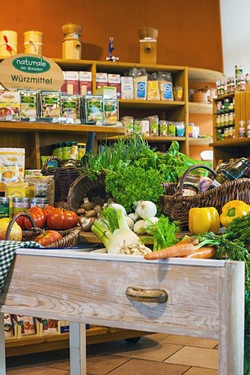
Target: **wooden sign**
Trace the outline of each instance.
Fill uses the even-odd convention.
[[[3,60],[0,64],[0,82],[3,87],[8,90],[15,89],[22,89],[51,90],[60,91],[62,85],[64,80],[61,68],[53,61],[42,56],[27,54],[17,54]]]

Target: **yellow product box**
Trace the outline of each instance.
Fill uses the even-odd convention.
[[[0,186],[4,187],[3,186],[8,183],[15,182],[19,182],[24,179],[25,159],[25,148],[0,148]]]

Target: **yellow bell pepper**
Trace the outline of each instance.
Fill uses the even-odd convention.
[[[218,232],[220,228],[220,221],[219,214],[216,208],[212,207],[206,207],[202,208],[191,208],[189,211],[189,224],[188,222],[189,231],[194,234],[202,234],[211,231],[214,233]]]
[[[250,212],[250,206],[243,201],[239,200],[234,200],[227,202],[222,208],[222,212],[220,216],[220,220],[221,224],[225,227],[228,227],[231,222],[236,218],[240,218]]]

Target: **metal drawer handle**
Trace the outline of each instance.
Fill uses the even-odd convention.
[[[153,302],[160,303],[164,303],[168,300],[168,295],[166,291],[162,289],[145,289],[133,287],[128,287],[126,290],[126,295],[128,299],[140,302],[148,302],[152,303]]]

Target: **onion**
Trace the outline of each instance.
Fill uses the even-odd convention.
[[[13,225],[8,239],[11,240],[17,241],[21,241],[22,239],[22,230],[20,226],[15,222]],[[5,240],[6,233],[8,228],[8,226],[11,220],[10,218],[3,218],[1,219],[0,220],[0,240]]]
[[[137,214],[142,218],[144,219],[148,219],[153,217],[156,216],[157,212],[157,210],[156,206],[153,202],[149,201],[140,201],[137,206],[135,212]]]
[[[144,234],[146,233],[145,224],[145,220],[141,219],[142,220],[138,220],[134,225],[134,232],[137,234]]]

